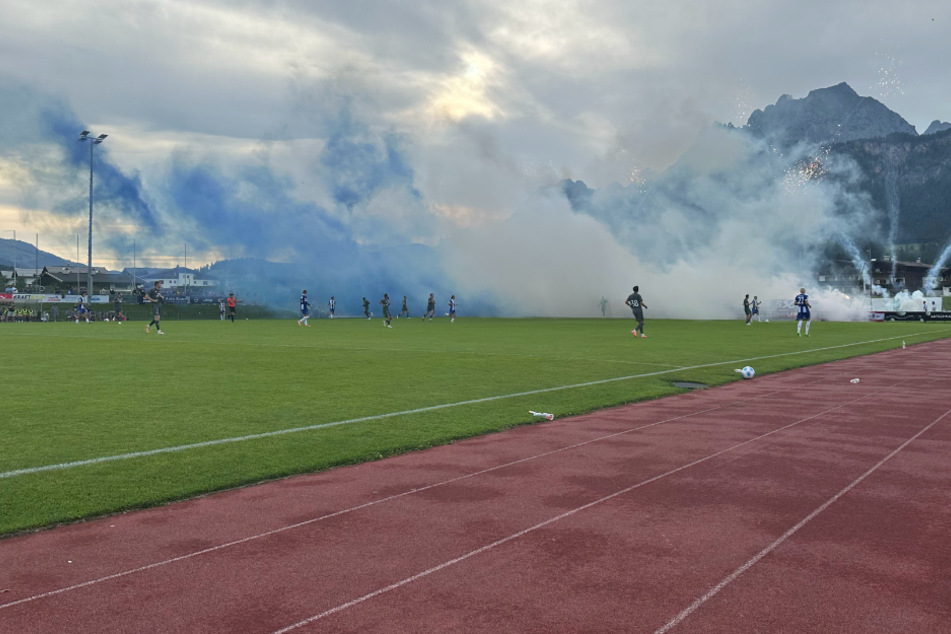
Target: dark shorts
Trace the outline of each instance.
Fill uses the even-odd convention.
[[[229,314],[235,314],[236,312],[236,307],[229,307],[228,310]]]
[[[156,303],[152,303],[152,308],[153,316],[160,316],[161,310],[160,304]]]
[[[640,322],[640,321],[644,321],[644,316],[642,310],[633,310],[632,308],[632,312],[635,319]]]
[[[387,319],[391,318],[390,311],[389,307],[384,306],[382,310],[383,310],[383,317]]]
[[[797,314],[797,321],[803,321],[801,320],[810,321],[811,319],[810,312],[808,311],[804,311],[806,312],[801,312]]]

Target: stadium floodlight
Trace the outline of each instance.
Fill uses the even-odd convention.
[[[16,260],[17,252],[16,248],[14,245],[13,256],[13,273],[14,285],[16,281],[16,274],[17,264]],[[13,236],[13,240],[16,241],[16,230],[9,229],[11,230],[3,230],[5,234],[7,232],[12,232]]]
[[[90,140],[89,149],[90,147],[89,162],[90,167],[89,188],[89,213],[88,236],[88,263],[87,286],[87,295],[91,303],[91,298],[93,294],[93,289],[92,246],[93,218],[93,147],[103,142],[108,135],[106,134],[101,134],[97,137],[90,137],[91,131],[85,130],[80,133],[79,142]]]

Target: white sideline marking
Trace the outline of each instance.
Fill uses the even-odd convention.
[[[271,634],[283,634],[354,606],[370,599],[406,585],[427,576],[556,522],[636,489],[687,469],[739,448],[851,404],[863,399],[870,395],[865,395],[773,430],[668,471],[652,477],[626,488],[560,514],[443,563],[391,584],[313,616],[273,632]]]
[[[350,419],[220,439],[94,458],[69,462],[17,469],[0,473],[1,479],[104,463],[178,452],[194,449],[242,442],[362,422],[366,422],[405,415],[416,414],[461,406],[545,393],[593,386],[672,373],[781,357],[843,348],[904,338],[910,336],[906,334],[899,336],[814,349],[689,366],[580,383],[487,397]]]
[[[35,595],[0,605],[2,609],[86,587],[191,558],[233,546],[242,544],[293,529],[424,491],[534,460],[651,427],[718,410],[724,409],[778,393],[778,391],[747,399],[735,401],[714,407],[688,413],[580,442],[478,471],[420,487],[313,518],[253,535],[136,568]]]
[[[919,437],[940,421],[951,413],[949,409],[890,453],[827,501],[813,511],[772,543],[766,547],[682,611],[664,626],[656,630],[654,634],[664,634],[676,626],[706,602],[794,534],[823,511],[847,493]]]

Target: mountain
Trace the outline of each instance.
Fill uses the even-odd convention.
[[[951,129],[951,123],[946,122],[942,122],[938,120],[934,120],[923,134],[924,135],[928,135],[933,134]]]
[[[915,128],[901,117],[873,98],[860,96],[844,82],[834,86],[811,91],[804,99],[794,99],[788,95],[782,95],[775,104],[753,112],[744,129],[755,137],[766,139],[774,148],[787,149],[801,143],[824,145],[863,139],[881,138],[896,133],[918,136]]]
[[[11,268],[15,265],[20,268],[42,268],[48,266],[69,266],[76,265],[76,263],[42,250],[38,251],[34,245],[20,240],[6,239],[0,239],[0,266]]]
[[[922,136],[899,115],[871,97],[861,97],[845,82],[834,86],[813,90],[804,98],[796,100],[785,94],[775,104],[753,112],[745,127],[719,126],[720,130],[768,143],[771,148],[796,163],[809,156],[809,161],[844,159],[855,164],[859,170],[826,177],[839,180],[842,187],[859,198],[868,198],[877,224],[867,227],[864,239],[867,246],[884,251],[896,246],[899,256],[934,262],[951,236],[951,219],[948,202],[951,198],[951,124],[935,120]],[[732,170],[730,146],[722,136],[710,131],[698,137],[698,141],[680,157],[668,173],[693,167],[699,162],[697,157],[712,157],[724,171]],[[889,234],[896,242],[886,246]],[[892,218],[897,218],[897,227],[891,227]],[[574,201],[583,192],[574,191]],[[716,143],[716,152],[709,146]]]
[[[890,211],[897,211],[899,219],[896,244],[934,245],[920,254],[924,260],[933,261],[934,257],[931,252],[951,238],[951,224],[948,212],[951,199],[951,130],[919,136],[893,135],[878,139],[867,139],[832,145],[829,156],[849,157],[858,167],[862,178],[852,190],[868,194],[874,208],[880,211],[882,218]]]
[[[900,260],[937,263],[951,240],[951,129],[942,130],[940,121],[929,127],[929,134],[919,136],[912,125],[874,99],[857,95],[846,83],[815,90],[800,100],[783,95],[775,104],[753,113],[745,126],[715,125],[703,130],[689,149],[662,173],[644,182],[593,189],[580,181],[563,180],[559,190],[574,211],[596,218],[628,249],[646,261],[673,268],[698,253],[717,253],[709,250],[723,235],[733,239],[733,226],[756,224],[756,240],[772,245],[778,267],[808,251],[816,255],[816,270],[830,269],[834,262],[855,262],[865,254],[888,255]],[[791,235],[785,230],[789,209],[811,201],[831,215],[821,230]],[[761,214],[762,222],[752,221],[753,214]]]

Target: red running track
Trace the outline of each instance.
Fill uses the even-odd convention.
[[[836,632],[841,634],[951,632],[951,339],[532,426],[376,462],[268,484],[0,541],[0,633],[122,632],[685,632]]]

